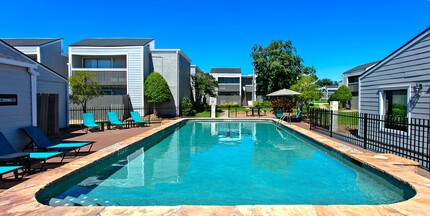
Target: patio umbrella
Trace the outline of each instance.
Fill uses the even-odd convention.
[[[284,89],[286,88],[279,90],[268,94],[265,96],[289,96],[301,94],[299,93],[289,89]]]

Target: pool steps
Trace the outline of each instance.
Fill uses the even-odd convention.
[[[120,206],[118,203],[111,201],[98,198],[90,197],[82,194],[78,197],[67,196],[63,199],[55,198],[51,198],[49,202],[50,207],[51,206]]]

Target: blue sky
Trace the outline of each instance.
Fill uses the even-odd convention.
[[[157,48],[181,48],[192,60],[192,62],[208,73],[212,67],[240,67],[244,75],[252,72],[252,61],[250,55],[254,43],[266,46],[274,39],[291,40],[307,66],[315,66],[319,79],[324,78],[340,80],[342,72],[363,63],[382,59],[430,26],[430,0],[319,0],[267,0],[263,1],[249,0],[244,1],[224,0],[211,1],[169,0],[125,0],[119,1],[83,0],[33,1],[3,1],[0,16],[0,38],[64,38],[65,48],[69,44],[88,38],[130,37],[135,38],[155,38]]]

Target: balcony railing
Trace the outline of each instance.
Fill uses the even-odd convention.
[[[116,85],[114,86],[122,85],[126,85],[127,83],[126,75],[127,75],[126,71],[125,70],[123,71],[116,70],[114,71],[88,71],[91,73],[96,75],[95,79],[94,80],[100,85]]]
[[[240,89],[240,84],[228,84],[222,83],[222,84],[220,83],[218,87],[218,91],[221,92],[238,92],[242,89]]]

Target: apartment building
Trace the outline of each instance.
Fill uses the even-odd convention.
[[[3,41],[12,46],[16,49],[30,57],[32,59],[38,62],[51,69],[62,76],[67,78],[68,74],[68,70],[67,66],[68,58],[67,54],[63,52],[63,39],[59,38],[33,38],[21,39],[15,38],[13,39],[2,39]]]
[[[69,48],[69,76],[72,76],[75,71],[87,71],[96,74],[96,81],[100,84],[105,95],[129,95],[133,107],[147,107],[150,105],[145,101],[144,92],[144,82],[146,77],[153,71],[159,72],[166,80],[172,93],[173,98],[171,102],[163,104],[160,108],[159,115],[180,115],[180,103],[182,98],[186,96],[190,98],[191,93],[190,80],[190,64],[191,60],[179,49],[155,49],[155,43],[154,39],[146,38],[117,38],[113,39],[86,39],[70,45]],[[150,110],[146,108],[144,112]],[[147,113],[140,113],[144,115]]]

